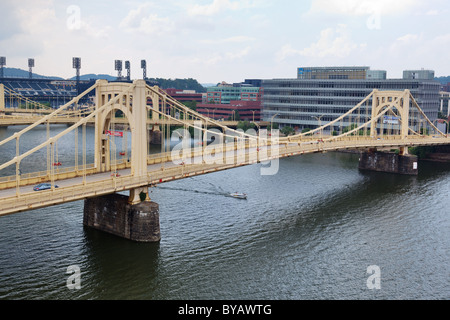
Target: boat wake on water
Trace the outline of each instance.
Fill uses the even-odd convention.
[[[247,194],[245,193],[240,193],[236,192],[232,193],[223,191],[221,188],[211,184],[215,189],[219,188],[221,190],[215,191],[205,191],[192,189],[182,188],[170,187],[158,186],[159,189],[171,190],[178,191],[191,192],[201,194],[220,195],[218,196],[232,197],[238,199],[247,199]]]

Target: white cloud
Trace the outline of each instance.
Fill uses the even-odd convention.
[[[160,17],[159,18],[156,14],[152,14],[142,19],[141,22],[139,30],[145,33],[150,34],[158,34],[167,33],[173,31],[175,28],[175,23],[168,18]]]
[[[188,14],[193,15],[207,16],[211,16],[219,13],[223,11],[230,10],[234,11],[256,7],[258,3],[257,1],[247,0],[238,0],[234,1],[230,0],[213,0],[213,2],[206,5],[202,5],[196,4],[188,8]]]
[[[433,68],[438,73],[450,74],[450,68],[445,54],[450,48],[450,37],[447,32],[445,19],[435,19],[449,12],[449,0],[420,1],[416,0],[358,0],[335,1],[330,0],[290,1],[254,0],[174,0],[159,2],[153,0],[99,1],[41,0],[0,0],[0,9],[4,17],[0,22],[0,54],[7,56],[9,67],[26,67],[26,58],[36,58],[36,73],[69,77],[74,75],[70,59],[75,56],[82,57],[82,72],[115,74],[113,63],[115,59],[131,60],[133,77],[141,73],[139,61],[147,58],[150,76],[171,77],[199,77],[200,81],[210,82],[230,78],[237,82],[246,77],[281,77],[293,75],[298,64],[322,65],[326,64],[351,65],[370,65],[387,71],[415,67]],[[275,54],[279,63],[267,63]],[[79,8],[79,20],[75,10],[68,12],[71,7]],[[367,28],[379,30],[369,33]],[[308,15],[299,14],[310,10]]]
[[[235,52],[229,52],[226,54],[226,58],[230,60],[233,60],[240,59],[246,56],[250,53],[251,47],[249,46],[239,51]]]
[[[431,9],[433,10],[429,10],[426,14],[426,15],[435,16],[433,15],[438,15],[439,13],[439,11],[435,9]]]
[[[396,39],[396,43],[399,43],[403,45],[405,44],[409,44],[417,42],[421,37],[421,35],[413,34],[409,34],[402,36]]]
[[[374,14],[397,15],[415,7],[421,3],[417,0],[394,0],[396,1],[388,0],[312,0],[310,13],[319,13],[340,14],[358,16]]]
[[[222,53],[215,52],[213,53],[207,53],[200,56],[196,55],[196,56],[192,58],[188,58],[189,60],[189,64],[194,65],[200,67],[205,65],[212,66],[216,66],[223,65],[221,66],[230,65],[227,63],[235,63],[249,55],[251,52],[251,46],[246,47],[235,51],[230,51]]]
[[[343,58],[347,57],[358,49],[363,49],[367,44],[357,44],[352,40],[346,25],[340,24],[336,29],[328,28],[321,31],[319,40],[308,47],[300,50],[292,48],[290,44],[283,46],[277,55],[277,60],[281,61],[289,57],[300,55],[305,57],[320,58],[330,57]]]
[[[150,3],[144,3],[139,6],[135,9],[130,10],[127,16],[120,22],[119,27],[124,29],[128,31],[137,31],[146,34],[162,35],[171,32],[175,29],[175,24],[172,20],[167,17],[160,17],[155,13],[149,13],[149,9],[153,9],[155,7]]]
[[[255,38],[246,36],[236,36],[227,38],[221,39],[210,39],[200,40],[201,43],[208,44],[220,44],[239,43],[243,43],[253,41],[255,40]]]
[[[119,26],[123,28],[139,28],[140,24],[142,20],[148,14],[146,10],[152,6],[150,3],[144,3],[135,8],[131,9],[125,18],[120,22]]]

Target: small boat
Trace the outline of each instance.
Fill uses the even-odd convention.
[[[235,198],[242,199],[247,199],[247,195],[246,193],[242,193],[234,192],[236,193],[231,193],[230,196]]]

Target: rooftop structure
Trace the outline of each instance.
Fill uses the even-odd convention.
[[[372,70],[368,67],[299,67],[298,70],[297,79],[308,80],[354,80],[358,79],[362,80],[367,79],[386,79],[386,71],[382,70]]]
[[[435,72],[432,70],[425,70],[421,69],[423,70],[407,70],[403,71],[403,79],[414,80],[434,80],[435,76]]]

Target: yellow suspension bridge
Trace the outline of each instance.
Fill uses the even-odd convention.
[[[105,80],[98,80],[95,85],[56,110],[45,108],[27,108],[31,114],[39,111],[39,116],[33,117],[34,122],[20,131],[0,142],[0,151],[15,149],[15,156],[0,165],[0,215],[8,214],[130,190],[129,203],[133,205],[142,201],[140,195],[144,193],[148,201],[148,187],[166,182],[262,162],[270,164],[280,158],[310,153],[354,149],[370,149],[397,148],[403,156],[411,146],[450,145],[450,138],[436,127],[426,116],[409,91],[381,91],[375,90],[358,104],[334,120],[309,132],[282,137],[275,132],[260,131],[245,132],[231,128],[230,124],[213,120],[190,109],[172,98],[159,88],[149,86],[142,80],[137,80],[132,83],[110,83]],[[21,138],[39,125],[47,125],[47,136],[44,142],[28,150],[21,150]],[[72,165],[63,165],[58,160],[58,141],[70,135],[74,136],[73,160]],[[47,166],[47,170],[35,172],[23,167],[23,163],[32,156],[40,158]],[[121,134],[130,134],[131,147],[125,146],[118,157],[117,143],[123,138],[116,136],[117,128],[126,125],[128,129]],[[70,127],[51,137],[48,126],[65,117],[70,117]],[[158,131],[161,137],[161,153],[149,154],[149,135]],[[86,108],[81,114],[79,101],[95,89],[94,107]],[[177,136],[180,143],[172,150],[167,142],[174,138],[172,126],[177,126]],[[47,181],[51,186],[50,190],[34,192],[33,185]],[[94,161],[89,164],[86,155],[88,142],[94,144]],[[87,141],[86,128],[88,124],[94,125],[95,134],[94,141]],[[193,130],[196,134],[198,143],[192,147],[190,135]],[[4,101],[0,106],[0,112],[5,110]],[[118,110],[122,115],[121,119],[116,117]],[[83,148],[78,148],[80,140]],[[3,174],[8,171],[16,174]]]

